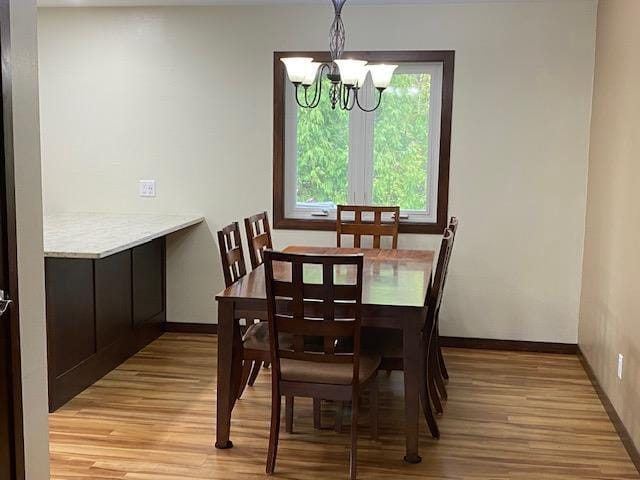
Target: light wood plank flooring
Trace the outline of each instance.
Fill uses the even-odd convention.
[[[359,478],[364,479],[627,479],[640,479],[575,355],[551,355],[452,349],[445,351],[452,379],[444,415],[440,420],[442,439],[437,441],[430,439],[422,427],[421,465],[406,465],[403,460],[402,374],[381,375],[380,442],[369,440],[367,414],[363,411],[360,441]],[[231,437],[237,447],[221,452],[214,448],[216,336],[188,334],[167,334],[50,416],[52,480],[105,479],[152,480],[205,479],[245,479],[264,478],[270,402],[270,370],[263,370],[254,388],[248,388],[235,410]],[[348,433],[337,434],[330,430],[313,431],[310,400],[296,400],[295,434],[282,432],[275,479],[348,479]],[[333,422],[331,404],[323,409],[323,422],[329,427]]]

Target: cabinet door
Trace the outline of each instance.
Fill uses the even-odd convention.
[[[95,353],[96,337],[94,315],[93,261],[89,259],[47,258],[45,265],[46,298],[49,368],[51,376],[55,379],[88,358]]]
[[[165,254],[164,237],[142,245],[133,249],[133,317],[134,327],[142,325],[149,322],[165,320]]]
[[[95,304],[97,349],[99,351],[107,347],[116,341],[131,335],[132,329],[132,297],[131,250],[123,252],[104,258],[95,260]]]

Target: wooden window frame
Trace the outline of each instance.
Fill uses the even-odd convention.
[[[440,145],[438,176],[438,194],[436,222],[425,223],[413,222],[400,222],[400,233],[442,234],[447,225],[448,219],[449,179],[452,121],[455,51],[376,51],[374,52],[345,52],[344,57],[354,57],[376,63],[442,63],[443,67]],[[316,61],[330,62],[329,52],[274,52],[273,65],[274,82],[273,111],[273,229],[336,231],[336,224],[334,219],[315,219],[287,218],[285,212],[285,109],[286,73],[282,58],[298,56],[303,57],[313,57]]]

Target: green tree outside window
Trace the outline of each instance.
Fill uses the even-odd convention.
[[[401,73],[394,75],[390,88],[384,93],[382,104],[375,114],[373,150],[373,203],[381,205],[399,205],[404,210],[427,211],[428,183],[427,173],[431,79],[429,74],[416,74]],[[349,152],[349,113],[338,109],[332,110],[328,101],[321,101],[316,109],[297,109],[297,185],[296,200],[298,204],[332,204],[347,203]],[[325,78],[323,86],[323,96],[328,92],[330,84]]]

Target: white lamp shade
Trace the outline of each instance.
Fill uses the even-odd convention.
[[[357,85],[355,85],[359,88],[362,88],[365,83],[369,73],[369,67],[365,66],[361,71],[359,76],[357,80]]]
[[[289,80],[293,83],[302,83],[309,71],[313,58],[305,57],[291,57],[287,58],[283,58],[280,60],[285,64]]]
[[[315,81],[318,70],[321,64],[318,62],[308,62],[304,79],[302,80],[302,84],[308,86],[312,85]]]
[[[373,83],[376,88],[386,89],[390,85],[393,74],[396,69],[399,65],[391,65],[382,64],[378,65],[370,65],[369,69],[371,73]]]
[[[357,84],[358,80],[362,78],[363,76],[366,77],[367,63],[366,61],[347,59],[335,60],[335,62],[339,68],[342,83],[349,86],[353,86]]]

